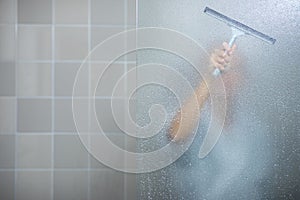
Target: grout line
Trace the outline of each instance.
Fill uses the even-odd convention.
[[[15,136],[16,131],[8,132],[10,131],[1,131],[0,134],[0,136]],[[12,100],[15,102],[15,99]]]
[[[3,100],[15,100],[16,99],[16,95],[14,96],[0,96],[0,99]]]
[[[92,49],[91,40],[91,5],[91,0],[88,0],[88,55]],[[87,199],[90,200],[91,198],[91,188],[90,190],[91,184],[91,178],[90,180],[91,172],[91,156],[89,152],[90,151],[87,151],[88,155],[88,173],[87,182],[88,180],[87,189]],[[91,104],[90,106],[91,101],[89,99],[88,106],[88,146],[90,149],[91,142],[91,138],[89,132],[91,129]],[[88,95],[90,98],[91,94],[91,66],[90,59],[89,57],[88,72]]]
[[[51,132],[47,132],[43,133],[39,132],[33,133],[35,132],[18,132],[18,136],[49,136],[53,135],[53,133]],[[74,132],[54,132],[54,137],[55,136],[78,136],[78,133]],[[120,135],[124,133],[118,132],[107,132],[106,130],[105,134],[112,136],[122,136]],[[90,133],[85,134],[88,135],[99,135],[99,132],[95,132],[90,131]],[[0,136],[10,136],[9,134],[5,135],[4,134]]]
[[[134,27],[137,28],[138,28],[138,21],[139,11],[138,13],[139,9],[138,11],[139,5],[139,0],[135,0],[136,4],[135,7],[136,5],[135,14],[135,19],[136,21]]]
[[[53,26],[59,28],[82,28],[91,26],[89,27],[93,28],[122,28],[125,26],[123,25],[118,25],[100,24],[66,24],[37,24],[29,23],[27,24],[19,24],[19,27],[51,27]],[[133,28],[136,26],[134,25],[128,25],[128,27]],[[0,26],[5,26],[9,24],[2,23]]]
[[[31,23],[25,24],[20,23],[20,24],[17,25],[21,28],[24,27],[44,27],[42,28],[46,27],[50,27],[49,28],[53,25],[51,24],[35,24]]]
[[[112,169],[108,167],[104,167],[102,168],[93,168],[89,169],[85,168],[22,168],[10,169],[6,169],[4,168],[0,169],[0,172],[22,172],[26,171],[30,172],[45,171],[65,172],[66,171],[77,171],[81,172],[83,171],[87,171],[89,170],[93,172],[104,171],[111,172],[112,170]]]
[[[72,100],[72,96],[54,96],[56,97],[48,96],[21,96],[17,98],[23,100],[25,100],[40,99],[40,100],[44,99],[45,100],[49,99],[60,100]],[[118,96],[112,98],[111,96],[95,96],[94,99],[99,100],[111,100],[109,99],[124,100],[128,98],[125,96],[121,97],[123,96],[116,97]],[[88,96],[77,96],[79,97],[74,97],[74,99],[83,100],[92,98]]]
[[[52,63],[52,60],[18,60],[19,63]],[[76,63],[80,64],[84,61],[82,60],[55,60],[55,63]],[[110,61],[100,60],[93,60],[88,62],[95,63],[111,63]],[[114,61],[113,63],[119,64],[123,64],[127,62],[134,63],[136,62],[134,61]]]
[[[74,132],[65,132],[61,131],[59,132],[53,132],[55,133],[49,132],[17,132],[18,136],[52,136],[50,135],[59,136],[78,136],[78,133]],[[125,133],[121,132],[105,131],[105,134],[109,136],[122,136],[120,135]],[[91,132],[85,134],[83,133],[81,134],[86,136],[91,135],[99,135],[100,131],[89,131]],[[0,134],[0,136],[12,136],[11,132],[6,134]]]
[[[15,160],[14,171],[14,200],[16,200],[17,196],[16,198],[17,191],[16,193],[17,187],[17,176],[18,176],[16,168],[18,167],[17,161],[18,161],[17,157],[18,149],[18,133],[17,135],[18,127],[18,63],[16,62],[18,59],[18,1],[16,0],[14,2],[15,9],[14,7],[15,13],[15,32],[14,37],[15,43],[15,47],[14,51],[15,53],[14,57],[15,61],[15,145],[14,150],[15,148],[14,157],[15,155],[14,162]]]
[[[128,20],[128,0],[124,0],[124,28],[127,32],[128,26],[127,27]],[[127,200],[128,200],[127,181],[127,177],[126,173],[123,172],[123,187],[124,199]],[[125,125],[125,131],[122,133],[125,134],[124,140],[124,144],[125,150],[127,149],[128,145],[128,143],[126,135],[128,134],[126,134],[127,120],[126,122],[127,117],[126,112],[124,112],[123,117],[124,117]],[[127,89],[128,87],[127,80],[128,82],[127,77],[129,75],[125,75],[124,77],[125,82],[124,85],[124,94],[126,98],[127,96]],[[128,71],[128,57],[126,53],[124,57],[125,57],[124,72],[126,74]],[[124,45],[125,51],[127,54],[128,43],[128,37],[126,37],[124,41]],[[124,165],[126,168],[127,162],[126,155],[124,152]],[[126,99],[123,103],[124,109],[126,105]]]
[[[0,23],[0,27],[8,27],[6,26],[14,27],[15,26],[14,23]]]
[[[54,61],[50,60],[19,60],[16,62],[21,63],[28,63],[33,64],[31,63],[36,63],[40,64],[41,63],[50,64]],[[63,64],[66,63],[82,64],[83,60],[54,60],[55,63]],[[88,61],[92,64],[107,64],[111,62],[109,61],[104,61],[98,60],[100,61],[94,60],[92,61]],[[116,64],[120,64],[129,63],[134,64],[137,62],[133,61],[115,61],[112,63]]]
[[[52,60],[27,60],[29,61],[25,60],[19,60],[16,62],[21,63],[31,63],[29,64],[34,63],[40,63],[38,64],[43,63],[48,64],[46,63],[51,64],[52,62]]]
[[[139,0],[135,0],[135,7],[136,5],[135,12],[135,29],[139,28],[138,27],[139,13]],[[134,192],[135,194],[135,199],[137,199],[139,195],[138,194],[138,175],[135,175],[135,182],[134,180],[135,186]],[[133,67],[137,67],[138,65],[138,51],[135,51],[135,66]],[[136,30],[135,41],[135,47],[137,50],[138,46],[138,33]],[[138,86],[138,70],[136,70],[135,75],[135,86]],[[135,144],[134,142],[135,150],[138,150],[138,140],[136,140]],[[137,103],[135,100],[134,105],[135,109],[137,107]],[[135,120],[136,118],[136,110],[134,114]],[[138,165],[138,162],[135,162],[135,165]]]
[[[52,58],[51,62],[52,68],[52,111],[52,117],[51,115],[52,124],[51,131],[52,151],[51,160],[52,158],[51,167],[51,199],[54,200],[54,150],[55,144],[54,146],[55,137],[54,139],[55,125],[55,82],[55,0],[52,0],[52,22],[51,26],[52,38],[51,48]]]

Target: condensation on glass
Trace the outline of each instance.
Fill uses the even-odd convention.
[[[300,195],[300,143],[299,126],[300,112],[299,95],[300,75],[299,62],[300,48],[298,42],[300,38],[300,3],[295,0],[290,1],[270,0],[242,1],[231,1],[222,2],[214,1],[206,2],[193,0],[183,3],[179,0],[140,0],[138,10],[139,27],[157,26],[173,29],[181,32],[192,38],[200,44],[210,53],[230,38],[231,32],[229,27],[219,21],[205,15],[202,10],[207,6],[217,10],[258,30],[268,34],[277,39],[276,45],[270,45],[249,36],[242,37],[237,40],[237,50],[234,55],[232,71],[223,77],[225,83],[227,102],[227,113],[224,129],[221,137],[214,149],[205,159],[198,159],[198,152],[209,123],[211,107],[209,99],[202,110],[196,138],[188,151],[174,163],[163,169],[150,173],[138,175],[138,199],[145,199],[297,199]],[[148,152],[163,147],[168,141],[166,134],[170,121],[179,107],[178,101],[172,92],[166,88],[156,85],[148,85],[138,89],[136,94],[137,102],[137,124],[146,125],[149,121],[148,111],[153,104],[162,104],[168,113],[167,122],[158,135],[148,139],[140,139],[137,151],[142,152]],[[158,50],[143,50],[138,52],[138,64],[158,63],[170,66],[179,72],[190,81],[194,87],[203,80],[187,61],[169,52]],[[178,88],[178,92],[184,92],[184,88]],[[142,78],[138,71],[137,78]]]

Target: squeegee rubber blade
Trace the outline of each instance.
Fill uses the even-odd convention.
[[[252,35],[271,44],[274,44],[276,40],[275,39],[252,28],[235,20],[224,15],[208,7],[206,7],[204,11],[207,14],[214,17],[219,20],[222,21],[230,26],[234,27],[246,33],[247,34]]]

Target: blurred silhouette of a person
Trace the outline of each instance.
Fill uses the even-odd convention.
[[[209,91],[205,82],[203,81],[195,88],[193,97],[186,100],[184,105],[180,109],[179,111],[173,119],[170,128],[168,132],[168,136],[175,142],[182,141],[188,137],[192,132],[195,126],[197,121],[199,120],[200,114],[195,112],[195,106],[198,106],[198,111],[202,111],[201,110],[209,96]],[[223,47],[214,51],[211,55],[210,60],[210,64],[209,66],[212,73],[215,69],[219,69],[221,72],[220,76],[224,76],[221,74],[226,70],[226,74],[231,72],[227,69],[232,58],[233,53],[236,48],[236,45],[233,45],[230,49],[228,43],[224,42]],[[197,102],[194,101],[194,94],[197,98]],[[215,78],[211,74],[211,82]],[[195,120],[195,123],[190,122]]]

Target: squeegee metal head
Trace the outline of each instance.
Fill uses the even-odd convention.
[[[246,34],[248,34],[258,38],[262,40],[271,44],[274,44],[276,41],[277,40],[267,35],[253,29],[248,26],[237,21],[222,14],[208,7],[207,6],[203,12],[227,24],[231,27],[233,27],[240,30]]]

